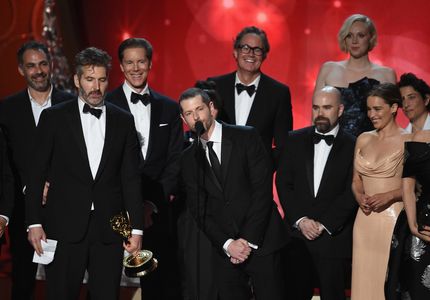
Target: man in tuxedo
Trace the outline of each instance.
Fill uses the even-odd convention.
[[[266,33],[262,29],[252,26],[243,28],[234,40],[233,55],[237,64],[237,71],[217,77],[208,78],[216,83],[216,88],[224,105],[219,112],[218,119],[230,124],[254,126],[259,133],[267,150],[272,154],[272,158],[276,162],[278,156],[277,152],[282,148],[288,133],[293,128],[293,122],[290,92],[288,87],[261,72],[261,67],[268,54],[270,47]],[[272,152],[272,143],[274,148]]]
[[[3,134],[2,130],[0,128],[0,255],[1,253],[1,246],[4,242],[4,233],[13,209],[14,201],[14,192],[13,175],[11,171],[8,158],[6,141]]]
[[[153,46],[144,38],[130,38],[123,41],[120,45],[118,51],[120,66],[125,78],[124,83],[109,94],[106,99],[111,102],[129,112],[134,116],[135,125],[138,135],[141,155],[140,170],[142,178],[143,201],[145,202],[145,229],[144,244],[160,261],[157,271],[149,276],[141,278],[142,298],[146,300],[151,299],[180,299],[180,284],[176,256],[176,227],[174,194],[176,193],[177,177],[179,172],[178,159],[183,147],[183,132],[178,103],[148,87],[148,76],[152,66]]]
[[[251,127],[236,126],[218,123],[215,119],[213,103],[206,92],[197,88],[192,88],[185,91],[180,97],[179,102],[183,119],[189,128],[202,136],[183,152],[181,159],[181,176],[187,197],[186,203],[192,215],[211,242],[214,250],[212,254],[215,280],[219,290],[219,299],[250,299],[250,292],[248,282],[251,277],[254,292],[257,299],[283,299],[280,258],[279,250],[286,240],[280,216],[272,199],[272,172],[270,158],[257,132]],[[202,126],[206,132],[201,134]]]
[[[314,94],[312,108],[313,126],[291,132],[286,142],[278,167],[276,184],[281,203],[286,215],[286,220],[292,230],[293,241],[285,268],[289,270],[287,286],[293,286],[290,295],[291,299],[312,299],[313,289],[317,283],[309,279],[315,274],[319,283],[321,299],[345,299],[344,291],[350,266],[352,235],[352,226],[357,206],[351,190],[354,146],[355,142],[354,138],[340,129],[338,122],[343,112],[340,93],[336,88],[327,86]]]
[[[104,101],[108,83],[108,74],[111,58],[107,53],[99,49],[91,47],[79,52],[75,58],[76,73],[74,77],[74,82],[79,91],[79,97],[43,111],[36,132],[36,141],[26,198],[26,211],[29,228],[28,238],[38,255],[44,253],[40,242],[48,238],[58,241],[54,259],[46,268],[48,299],[77,299],[86,268],[89,274],[88,290],[92,299],[117,299],[119,295],[119,286],[122,268],[123,246],[129,253],[136,253],[141,247],[143,224],[143,208],[141,200],[141,184],[138,169],[139,154],[136,134],[132,116],[113,105]],[[120,213],[127,213],[133,230],[127,242],[122,242],[121,236],[113,231],[110,225],[110,219]],[[44,185],[48,177],[50,184],[46,204],[42,209],[41,201]]]
[[[12,260],[12,300],[19,300],[32,299],[37,265],[32,262],[34,250],[28,242],[25,221],[25,206],[24,201],[31,163],[34,158],[34,140],[36,128],[42,110],[59,103],[72,98],[71,94],[60,91],[51,84],[51,72],[52,64],[49,52],[46,46],[36,41],[30,41],[23,44],[17,52],[18,66],[18,71],[24,78],[28,87],[16,94],[10,96],[0,102],[0,125],[4,131],[9,149],[11,167],[14,175],[15,187],[14,209],[11,215],[9,227],[10,245]]]

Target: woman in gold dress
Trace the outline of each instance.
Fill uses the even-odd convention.
[[[352,291],[351,300],[384,300],[384,284],[386,276],[392,234],[398,216],[403,207],[401,196],[404,144],[411,137],[396,122],[396,116],[398,109],[401,105],[401,95],[396,85],[389,83],[385,83],[374,87],[369,93],[367,99],[367,114],[375,129],[374,131],[365,132],[358,137],[356,144],[353,181],[352,188],[356,199],[360,207],[356,216],[353,233]]]

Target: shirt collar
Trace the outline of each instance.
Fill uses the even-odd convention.
[[[53,87],[51,83],[50,90],[50,91],[47,97],[43,103],[41,105],[32,97],[29,89],[27,89],[29,98],[32,103],[41,107],[44,107],[48,105],[51,99],[52,95]]]
[[[235,78],[235,86],[238,83],[240,83],[246,86],[249,86],[254,84],[255,85],[255,89],[259,88],[258,87],[261,76],[261,74],[259,74],[255,80],[249,84],[245,84],[242,82],[240,80],[236,71]]]
[[[339,124],[337,124],[332,130],[326,133],[320,133],[315,126],[315,132],[322,135],[334,135],[332,136],[336,137],[339,131]]]
[[[124,81],[123,88],[123,90],[128,101],[130,101],[132,92],[134,92],[136,93],[130,86],[127,82],[128,81]],[[143,90],[139,93],[137,94],[150,94],[148,84],[146,84]]]
[[[221,143],[222,139],[222,125],[218,122],[215,119],[214,121],[214,129],[208,141],[202,139],[201,140],[204,145],[209,141],[211,141],[215,143]]]
[[[83,113],[83,108],[86,103],[81,97],[78,97],[78,101],[79,109],[80,113]],[[102,109],[103,113],[105,111],[105,107],[104,100],[101,105],[97,107],[93,107],[97,109]]]

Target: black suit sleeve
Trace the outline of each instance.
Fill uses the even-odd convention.
[[[293,129],[293,117],[292,112],[291,97],[289,88],[285,85],[283,96],[280,100],[276,115],[275,116],[273,129],[274,143],[275,147],[273,151],[273,158],[276,166],[279,159],[281,149],[283,149],[289,132]]]
[[[138,143],[137,134],[134,125],[133,119],[130,117],[127,124],[126,122],[127,130],[126,144],[124,146],[124,150],[121,168],[121,175],[123,198],[125,207],[129,215],[131,225],[133,229],[143,230],[143,209],[141,179],[139,169],[139,153],[140,149]]]
[[[165,197],[176,194],[177,192],[177,180],[179,172],[179,157],[183,147],[183,131],[182,122],[180,116],[179,107],[175,105],[174,110],[174,116],[171,125],[169,135],[169,142],[167,156],[166,160],[166,164],[160,179],[163,187]]]
[[[0,214],[6,216],[10,218],[11,217],[14,204],[14,190],[13,175],[10,167],[6,142],[3,133],[0,129],[0,149],[1,153],[0,162],[1,177],[0,188]]]
[[[306,211],[305,205],[305,201],[300,201],[300,199],[295,199],[295,178],[296,172],[294,164],[294,160],[296,156],[294,151],[296,146],[292,138],[288,137],[281,155],[280,158],[276,175],[276,186],[280,202],[283,208],[288,223],[293,226],[298,219],[304,216],[304,212]],[[305,181],[301,184],[307,184]],[[305,168],[304,164],[302,167]]]
[[[29,172],[29,179],[26,191],[26,224],[29,225],[42,223],[42,218],[41,214],[42,206],[42,198],[45,181],[47,181],[52,152],[54,147],[55,123],[54,115],[50,109],[42,111],[36,130],[34,156],[32,160],[32,165]]]
[[[244,143],[243,147],[246,147],[246,152],[248,164],[247,168],[249,173],[249,178],[250,186],[252,190],[250,199],[251,203],[248,209],[245,221],[240,230],[240,237],[241,237],[254,244],[261,246],[264,238],[268,221],[270,217],[274,203],[272,197],[272,172],[270,158],[264,147],[262,140],[255,130],[253,128],[248,140]]]
[[[324,225],[330,232],[330,233],[334,234],[342,229],[345,224],[353,218],[352,214],[353,215],[356,211],[357,207],[357,203],[354,198],[351,187],[352,183],[353,165],[353,161],[350,157],[350,164],[346,167],[348,170],[348,177],[345,181],[344,189],[341,193],[337,195],[335,199],[332,203],[328,208],[325,213],[320,216],[317,221]],[[351,142],[351,158],[353,155],[353,151],[354,147]]]

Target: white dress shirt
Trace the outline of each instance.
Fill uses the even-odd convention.
[[[423,130],[430,130],[430,119],[429,115],[427,115],[424,125],[422,129]],[[406,132],[408,133],[412,133],[412,123],[409,123],[405,129]]]
[[[41,114],[43,110],[52,106],[51,98],[53,89],[52,85],[51,84],[49,95],[48,93],[48,96],[43,103],[43,104],[40,105],[31,95],[30,91],[28,89],[28,93],[31,105],[32,111],[36,126],[38,125],[39,119]]]
[[[147,155],[149,136],[150,132],[151,110],[151,103],[145,106],[140,100],[135,104],[131,102],[131,96],[132,92],[136,93],[129,85],[125,80],[123,86],[123,90],[127,100],[130,110],[131,114],[133,115],[135,123],[135,127],[137,132],[142,154],[144,159],[146,159],[146,153]],[[149,92],[148,83],[145,87],[139,94],[150,94]]]
[[[240,83],[246,86],[255,85],[255,91],[251,97],[249,95],[246,91],[242,91],[240,95],[238,93],[235,87],[235,111],[236,125],[246,125],[252,105],[257,91],[261,75],[258,76],[253,82],[249,84],[245,84],[241,82],[236,72],[235,84]]]

